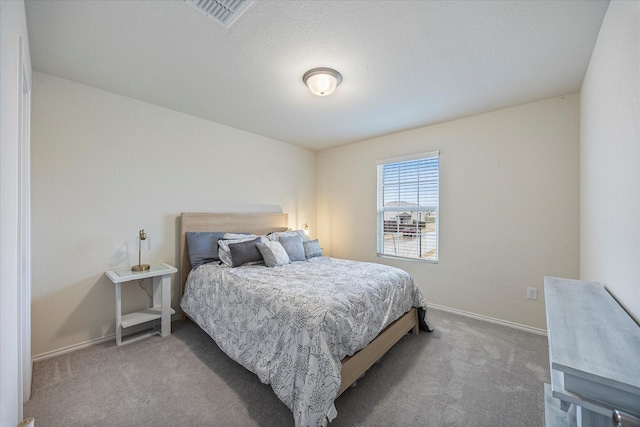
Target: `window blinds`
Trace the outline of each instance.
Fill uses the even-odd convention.
[[[379,256],[386,256],[425,260],[437,262],[438,258],[439,189],[439,151],[406,157],[383,160],[378,162],[377,236],[377,251]]]

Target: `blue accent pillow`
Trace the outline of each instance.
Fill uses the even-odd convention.
[[[279,241],[282,245],[287,253],[289,257],[291,262],[298,261],[305,261],[305,252],[301,236],[295,236],[280,236]]]
[[[303,243],[305,254],[305,258],[308,259],[310,258],[322,256],[322,248],[320,247],[318,239],[314,239],[316,240],[304,241]]]
[[[221,260],[219,259],[218,252],[218,240],[224,236],[225,232],[187,232],[186,234],[189,257],[193,271],[194,270],[203,264]]]

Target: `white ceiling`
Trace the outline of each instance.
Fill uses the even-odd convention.
[[[316,150],[579,91],[607,6],[608,1],[288,1],[258,0],[227,30],[182,1],[76,1],[26,0],[26,10],[33,69],[39,71],[145,101],[233,127]],[[343,75],[343,82],[332,96],[316,97],[309,92],[301,79],[306,70],[319,66],[335,68]]]

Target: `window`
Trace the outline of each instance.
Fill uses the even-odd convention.
[[[377,228],[377,248],[378,256],[388,256],[438,262],[439,197],[439,152],[432,152],[408,157],[378,161],[377,170],[378,179]]]

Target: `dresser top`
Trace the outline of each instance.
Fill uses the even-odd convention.
[[[598,383],[640,396],[640,328],[615,300],[601,284],[575,280],[546,277],[544,283],[551,368],[594,383]]]

